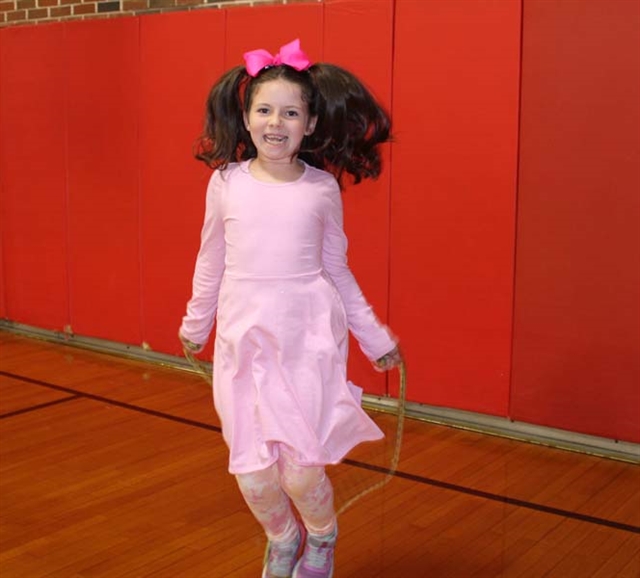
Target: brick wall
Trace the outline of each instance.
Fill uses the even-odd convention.
[[[115,17],[126,15],[142,14],[174,10],[189,10],[199,8],[223,8],[233,6],[252,6],[262,4],[288,4],[298,2],[311,2],[315,0],[0,0],[0,27],[26,24],[30,25],[76,19]]]

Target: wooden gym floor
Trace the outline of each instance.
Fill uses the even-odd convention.
[[[232,477],[226,471],[227,454],[212,405],[210,391],[200,376],[177,370],[0,332],[0,577],[5,578],[259,578],[265,538],[243,503]],[[384,488],[366,496],[341,515],[335,578],[636,578],[640,577],[640,466],[446,427],[407,419],[398,474]],[[348,483],[353,473],[376,482],[382,474],[367,469],[367,462],[356,454],[335,470],[336,488]],[[373,417],[381,423],[390,416],[378,413]]]

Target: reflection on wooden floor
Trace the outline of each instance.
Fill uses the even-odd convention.
[[[185,372],[0,332],[0,577],[5,578],[224,578],[259,578],[264,545],[260,528],[244,506],[234,480],[226,471],[227,454],[211,402],[211,393],[200,377]],[[383,489],[363,498],[341,516],[335,578],[538,578],[638,578],[640,574],[640,466],[567,452],[415,421],[407,421],[398,475]],[[337,487],[356,472],[373,480],[382,474],[366,470],[363,453],[335,469]]]

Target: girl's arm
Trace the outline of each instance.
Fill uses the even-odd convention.
[[[224,270],[225,250],[224,230],[221,209],[221,198],[222,178],[217,170],[211,177],[207,190],[205,218],[201,234],[201,243],[196,262],[193,282],[192,296],[187,305],[187,313],[183,318],[179,333],[181,339],[192,351],[199,351],[206,343],[212,330],[217,309],[219,290]]]
[[[397,340],[386,326],[380,323],[373,310],[365,298],[347,263],[347,239],[343,229],[343,210],[341,194],[337,185],[329,196],[329,209],[325,223],[323,246],[323,265],[337,288],[344,304],[349,328],[357,340],[364,354],[372,361],[379,360],[396,349],[397,345]]]

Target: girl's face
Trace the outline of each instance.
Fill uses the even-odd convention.
[[[303,101],[301,89],[298,84],[280,78],[264,82],[259,86],[254,94],[249,110],[244,116],[245,125],[257,150],[258,158],[265,161],[291,163],[295,160],[304,136],[309,135],[313,132],[317,118],[310,116],[307,103]]]

